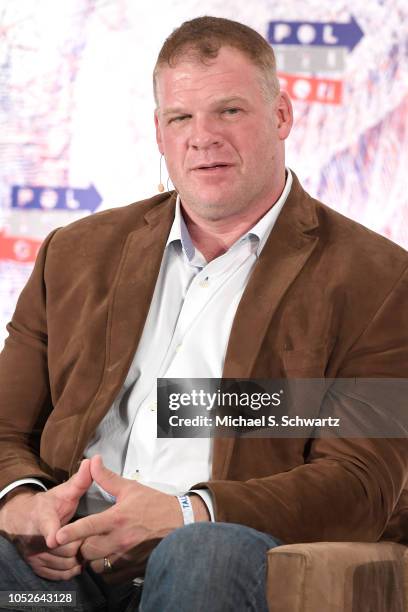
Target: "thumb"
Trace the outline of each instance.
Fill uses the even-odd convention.
[[[104,466],[101,455],[95,455],[91,460],[91,474],[94,481],[103,489],[112,496],[118,497],[123,487],[124,479]]]
[[[63,484],[64,490],[64,496],[72,501],[77,500],[88,490],[92,483],[92,478],[90,470],[90,459],[84,459],[81,463],[79,470],[66,482]]]
[[[60,520],[57,513],[55,508],[51,505],[46,505],[48,506],[42,508],[38,520],[38,529],[40,534],[44,537],[47,547],[51,549],[56,547],[58,544],[56,538],[56,532],[60,529],[61,525]]]

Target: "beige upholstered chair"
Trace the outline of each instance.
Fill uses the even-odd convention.
[[[408,547],[393,542],[367,543],[319,542],[312,543],[284,545],[268,551],[268,602],[270,612],[408,612]]]

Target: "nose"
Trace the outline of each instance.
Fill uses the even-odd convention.
[[[201,150],[219,146],[222,144],[222,138],[213,120],[208,117],[195,117],[190,124],[190,128],[189,143],[191,147],[197,150]]]

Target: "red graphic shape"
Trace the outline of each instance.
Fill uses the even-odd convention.
[[[23,263],[34,263],[37,254],[42,241],[35,239],[19,236],[9,236],[0,230],[0,260],[10,260]]]
[[[308,102],[317,102],[325,104],[339,105],[342,101],[343,85],[342,81],[331,79],[300,76],[295,76],[290,74],[279,72],[278,76],[281,86],[289,95],[294,100],[298,100]]]

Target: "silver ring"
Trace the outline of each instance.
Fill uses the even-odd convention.
[[[104,557],[103,562],[104,560],[104,571],[107,572],[111,572],[113,569],[112,563],[111,562],[109,558],[110,557]]]

